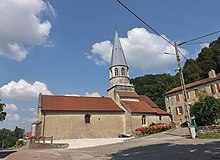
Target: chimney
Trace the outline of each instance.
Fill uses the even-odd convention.
[[[209,78],[215,78],[216,76],[215,70],[211,69],[212,70],[208,72]]]

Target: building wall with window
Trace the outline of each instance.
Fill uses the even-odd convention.
[[[132,117],[132,130],[135,131],[135,129],[140,128],[141,125],[142,127],[151,125],[152,123],[156,124],[161,123],[170,123],[171,121],[170,122],[170,118],[169,116],[165,116],[163,115],[159,116],[154,114],[145,114],[137,113],[133,113],[131,117]]]
[[[45,119],[44,117],[42,123],[43,124],[42,131],[41,133],[45,136],[53,136],[54,139],[65,139],[86,138],[102,138],[117,137],[122,133],[124,133],[124,112],[115,113],[103,112],[73,112],[47,111],[45,115]],[[86,115],[89,115],[90,119],[90,123],[86,122]],[[53,123],[56,122],[56,124]]]
[[[117,137],[122,134],[129,134],[134,135],[136,129],[144,126],[148,126],[153,123],[170,123],[170,115],[166,112],[162,110],[147,97],[138,95],[134,92],[121,91],[117,93],[122,100],[118,103],[111,98],[105,97],[88,97],[66,96],[42,95],[39,96],[38,113],[38,121],[33,124],[32,132],[37,136],[39,135],[47,137],[53,136],[54,139],[63,139],[86,138],[106,138]],[[131,97],[131,100],[129,102],[129,97]],[[133,99],[140,99],[135,101]]]
[[[215,73],[212,73],[210,77],[202,80],[191,83],[186,85],[186,91],[187,91],[186,95],[189,106],[190,107],[192,107],[194,103],[198,101],[200,97],[207,96],[207,95],[217,97],[215,98],[220,98],[220,75],[215,75]],[[165,99],[166,109],[168,113],[171,113],[173,120],[178,126],[182,126],[180,125],[186,121],[185,115],[186,116],[185,111],[184,98],[182,92],[181,87],[177,87],[165,93]],[[212,71],[209,72],[213,72],[213,69]]]

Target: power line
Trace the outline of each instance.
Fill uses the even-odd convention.
[[[182,45],[195,45],[207,43],[211,43],[209,42],[195,42],[193,43],[185,43]]]
[[[148,24],[137,15],[125,5],[119,0],[116,1],[119,3],[132,14],[139,20],[149,28],[155,33],[159,36],[164,40],[173,46],[175,45],[171,43],[173,42],[171,42],[167,39],[165,38],[158,32],[154,29]]]
[[[173,43],[164,37],[158,32],[154,29],[148,24],[137,15],[124,4],[119,0],[116,1],[120,4],[133,15],[144,24],[156,34],[164,40],[174,47],[175,47]],[[181,53],[179,49],[178,51],[186,60],[188,59],[184,56],[185,55]]]
[[[188,40],[184,42],[178,44],[178,46],[188,43],[193,41],[207,37],[215,34],[220,33],[220,29],[219,31],[216,31],[205,35],[194,38],[190,40]]]

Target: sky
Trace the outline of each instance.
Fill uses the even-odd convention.
[[[130,13],[115,0],[67,0],[63,1],[53,0],[0,0],[0,96],[1,102],[6,104],[6,108],[4,109],[7,113],[6,120],[0,123],[0,128],[4,128],[13,129],[17,126],[30,131],[31,123],[37,120],[38,97],[40,93],[48,95],[102,96],[106,96],[109,85],[109,63],[111,55],[111,50],[116,26],[129,67],[130,79],[148,74],[158,74],[163,73],[174,74],[177,67],[175,56],[169,55],[165,55],[164,52],[175,53],[174,48],[157,35]],[[161,0],[121,0],[124,4],[134,12],[159,33],[173,43],[175,41],[178,43],[219,30],[220,28],[220,0],[214,0],[210,1],[206,0],[171,0],[167,1]],[[184,45],[179,48],[184,55],[188,58],[196,58],[201,49],[207,46],[212,41],[217,39],[220,34],[216,34],[195,42],[201,43],[194,45]],[[181,58],[183,65],[185,59]]]

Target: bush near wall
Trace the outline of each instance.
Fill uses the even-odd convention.
[[[171,124],[155,124],[148,126],[139,128],[135,130],[136,132],[136,136],[143,136],[153,134],[164,131],[168,130],[175,127],[175,125]]]

